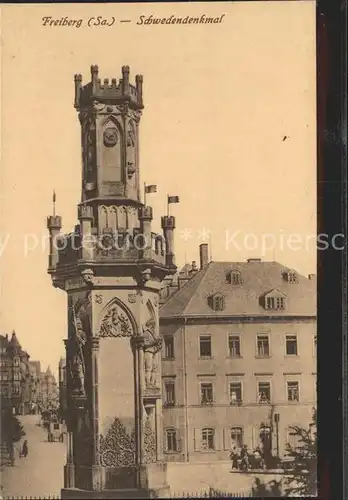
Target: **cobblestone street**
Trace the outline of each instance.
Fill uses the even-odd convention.
[[[65,443],[58,442],[50,443],[47,440],[47,431],[36,424],[41,417],[34,415],[18,417],[25,429],[26,434],[25,438],[28,442],[29,453],[27,458],[19,458],[19,452],[20,446],[17,446],[15,452],[15,467],[4,467],[1,473],[1,481],[3,489],[1,495],[3,498],[9,496],[39,496],[45,498],[53,495],[58,496],[63,485],[63,468],[65,461],[65,453],[66,447]]]

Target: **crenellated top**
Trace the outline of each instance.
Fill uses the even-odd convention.
[[[135,80],[135,86],[129,83],[129,78],[130,70],[129,66],[122,66],[122,77],[117,84],[116,78],[111,79],[111,84],[108,78],[102,81],[98,76],[98,65],[91,65],[91,81],[83,86],[81,74],[75,74],[74,78],[75,84],[75,108],[79,109],[90,104],[95,100],[101,101],[106,103],[111,102],[123,101],[128,101],[135,109],[143,109],[143,75],[136,75]]]

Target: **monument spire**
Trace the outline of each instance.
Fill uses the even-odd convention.
[[[80,498],[124,497],[169,496],[163,459],[161,385],[161,338],[159,334],[158,304],[161,281],[167,276],[176,272],[174,253],[174,239],[175,217],[162,217],[163,234],[157,234],[152,231],[153,210],[141,201],[139,147],[140,120],[143,110],[143,76],[137,75],[133,85],[129,66],[122,66],[120,79],[100,79],[98,66],[92,65],[90,82],[84,85],[81,74],[75,74],[75,106],[80,121],[82,142],[82,201],[78,206],[78,223],[70,234],[60,235],[61,219],[55,212],[55,192],[52,215],[47,219],[50,236],[49,272],[55,286],[67,292],[68,332],[66,341],[66,366],[70,367],[67,385],[68,401],[68,446],[62,498]],[[156,192],[156,185],[144,186],[144,192]],[[61,245],[53,245],[58,238]]]

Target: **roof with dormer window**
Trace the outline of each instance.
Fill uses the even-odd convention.
[[[316,282],[296,272],[298,281],[296,285],[289,283],[283,279],[284,272],[294,271],[277,262],[255,261],[249,262],[211,262],[196,274],[183,286],[172,295],[160,308],[160,319],[169,318],[206,316],[302,316],[316,317]],[[260,298],[275,290],[286,297],[286,310],[265,310],[260,302]],[[207,298],[219,292],[225,296],[225,307],[223,311],[213,311],[209,305]],[[242,281],[241,285],[233,288],[226,280],[226,275],[232,271],[237,271],[241,273]]]

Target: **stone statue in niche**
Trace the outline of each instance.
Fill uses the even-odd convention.
[[[128,159],[127,164],[127,174],[129,179],[131,179],[133,175],[134,175],[136,170],[135,163],[135,134],[132,126],[130,123],[130,128],[127,133],[127,145],[128,151],[127,155]]]
[[[130,337],[132,334],[132,328],[129,319],[120,309],[115,303],[107,311],[104,317],[101,322],[100,331],[100,337]]]
[[[71,305],[69,309],[69,325],[71,329],[71,332],[69,336],[69,347],[70,369],[72,384],[72,388],[74,393],[82,396],[86,395],[85,381],[86,369],[86,346],[87,340],[91,335],[91,308],[90,293],[87,293],[85,298],[77,303],[75,306]]]
[[[157,362],[156,358],[157,353],[161,350],[162,344],[162,338],[156,336],[156,324],[155,320],[152,316],[146,323],[143,329],[143,336],[144,342],[143,346],[144,354],[145,382],[147,388],[156,387]]]
[[[135,139],[133,130],[129,130],[127,136],[127,146],[130,147],[135,147]]]
[[[94,122],[90,121],[87,134],[87,148],[86,146],[87,151],[86,154],[87,158],[86,165],[87,169],[87,173],[91,173],[93,171],[93,167],[95,158],[95,129]],[[91,179],[86,179],[89,180]]]
[[[112,147],[116,145],[118,140],[117,129],[116,127],[109,127],[105,129],[104,132],[103,136],[104,144],[107,147]]]

